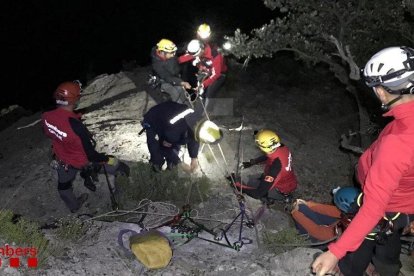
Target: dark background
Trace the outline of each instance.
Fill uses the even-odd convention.
[[[261,0],[190,1],[186,0],[168,1],[147,0],[121,1],[74,1],[58,0],[52,1],[32,0],[20,1],[3,1],[0,5],[2,16],[1,20],[3,55],[3,88],[0,108],[6,107],[12,104],[18,104],[33,111],[41,110],[53,105],[52,92],[61,81],[77,79],[84,81],[102,73],[115,73],[120,71],[123,60],[127,61],[136,60],[137,65],[144,66],[150,63],[149,53],[152,47],[162,38],[168,38],[179,44],[195,37],[195,31],[199,24],[205,22],[211,25],[215,40],[220,40],[225,35],[232,35],[236,28],[241,28],[244,32],[268,22],[272,17],[272,12],[264,6]]]

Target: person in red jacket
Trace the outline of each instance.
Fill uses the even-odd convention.
[[[291,199],[291,193],[294,192],[297,187],[297,180],[293,170],[291,153],[287,146],[282,144],[279,137],[274,131],[267,129],[263,129],[255,133],[255,139],[256,145],[266,154],[259,157],[243,163],[243,167],[246,168],[250,167],[255,164],[264,163],[264,173],[258,176],[251,176],[246,183],[235,182],[235,186],[249,196],[269,203],[276,201],[289,202]]]
[[[85,180],[84,184],[90,190],[95,191],[96,187],[93,182],[98,179],[93,179],[93,174],[99,171],[102,165],[105,166],[107,173],[113,175],[120,171],[129,175],[129,167],[122,162],[118,161],[115,157],[106,155],[95,150],[95,143],[91,134],[86,127],[80,120],[80,115],[75,113],[74,110],[81,96],[81,84],[77,81],[72,82],[64,82],[59,85],[54,93],[54,97],[56,100],[57,108],[42,114],[42,121],[44,132],[48,138],[52,139],[52,147],[54,158],[53,164],[58,174],[58,193],[69,209],[73,213],[77,211],[87,199],[88,195],[84,192],[80,197],[76,198],[73,192],[73,188],[72,183],[79,171]],[[114,187],[114,183],[111,183]]]
[[[203,102],[208,105],[208,100],[216,97],[218,91],[224,83],[227,70],[223,54],[215,47],[206,46],[202,41],[196,39],[189,42],[187,49],[187,53],[179,57],[178,60],[180,64],[190,62],[198,69],[197,78],[199,82],[196,90],[201,97],[206,100]]]
[[[399,258],[401,249],[400,236],[402,231],[414,213],[414,67],[414,49],[406,47],[389,47],[378,52],[366,63],[364,70],[364,76],[367,86],[371,88],[381,102],[384,109],[388,110],[383,116],[395,118],[382,131],[376,140],[360,157],[357,168],[357,175],[364,194],[363,203],[358,212],[340,238],[328,246],[328,251],[320,255],[312,264],[313,271],[318,275],[324,275],[335,270],[338,263],[342,274],[355,276],[362,275],[372,258],[376,270],[382,275],[398,275],[401,264]]]

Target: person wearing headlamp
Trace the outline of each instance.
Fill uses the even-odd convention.
[[[185,172],[192,173],[196,171],[198,167],[198,161],[197,157],[200,143],[214,144],[219,142],[223,136],[222,132],[217,125],[210,121],[204,119],[192,109],[183,104],[168,101],[150,108],[145,114],[141,124],[143,128],[141,132],[146,132],[147,144],[150,155],[150,163],[154,172],[159,172],[163,170],[166,163],[166,169],[170,170],[177,166],[183,169]],[[186,145],[191,160],[190,164],[186,164],[179,155],[180,149],[182,145]]]
[[[263,201],[267,203],[271,203],[275,201],[284,202],[286,203],[291,202],[291,193],[293,193],[297,187],[297,180],[293,170],[292,157],[291,153],[287,146],[282,144],[279,137],[274,131],[267,129],[263,129],[256,132],[254,136],[256,144],[265,155],[258,157],[242,163],[244,168],[248,168],[254,165],[264,163],[264,172],[260,175],[251,176],[245,184],[238,181],[235,182],[235,186],[249,196]]]
[[[186,54],[179,57],[178,60],[180,64],[192,61],[191,62],[197,69],[196,77],[199,81],[197,89],[199,95],[204,99],[208,99],[215,98],[219,89],[221,88],[225,80],[227,69],[223,54],[219,52],[216,47],[212,48],[208,47],[201,41],[197,39],[193,39],[187,46],[187,50]],[[208,101],[204,101],[206,105]]]

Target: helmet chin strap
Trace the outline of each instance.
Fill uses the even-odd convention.
[[[399,95],[399,96],[395,98],[389,102],[385,104],[384,102],[381,106],[381,109],[384,111],[388,111],[391,105],[393,104],[402,98],[403,95]]]

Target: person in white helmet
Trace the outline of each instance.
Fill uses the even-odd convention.
[[[383,116],[395,118],[382,131],[376,140],[360,157],[357,168],[357,175],[363,191],[363,203],[355,217],[339,239],[328,246],[329,250],[316,258],[312,265],[313,272],[320,276],[333,272],[339,268],[342,274],[355,276],[362,275],[369,264],[371,259],[380,275],[398,275],[401,265],[399,258],[401,249],[400,236],[403,228],[412,220],[414,212],[414,67],[414,49],[407,47],[388,47],[375,54],[366,64],[363,72],[366,85],[371,88],[381,103],[384,110],[388,110]]]
[[[201,96],[205,105],[207,106],[208,100],[216,97],[217,93],[224,83],[226,76],[227,68],[223,54],[215,47],[211,48],[211,47],[206,48],[205,44],[200,40],[194,38],[187,46],[187,53],[179,57],[178,60],[180,64],[190,62],[197,68],[196,74],[198,81],[196,90],[199,96]]]

